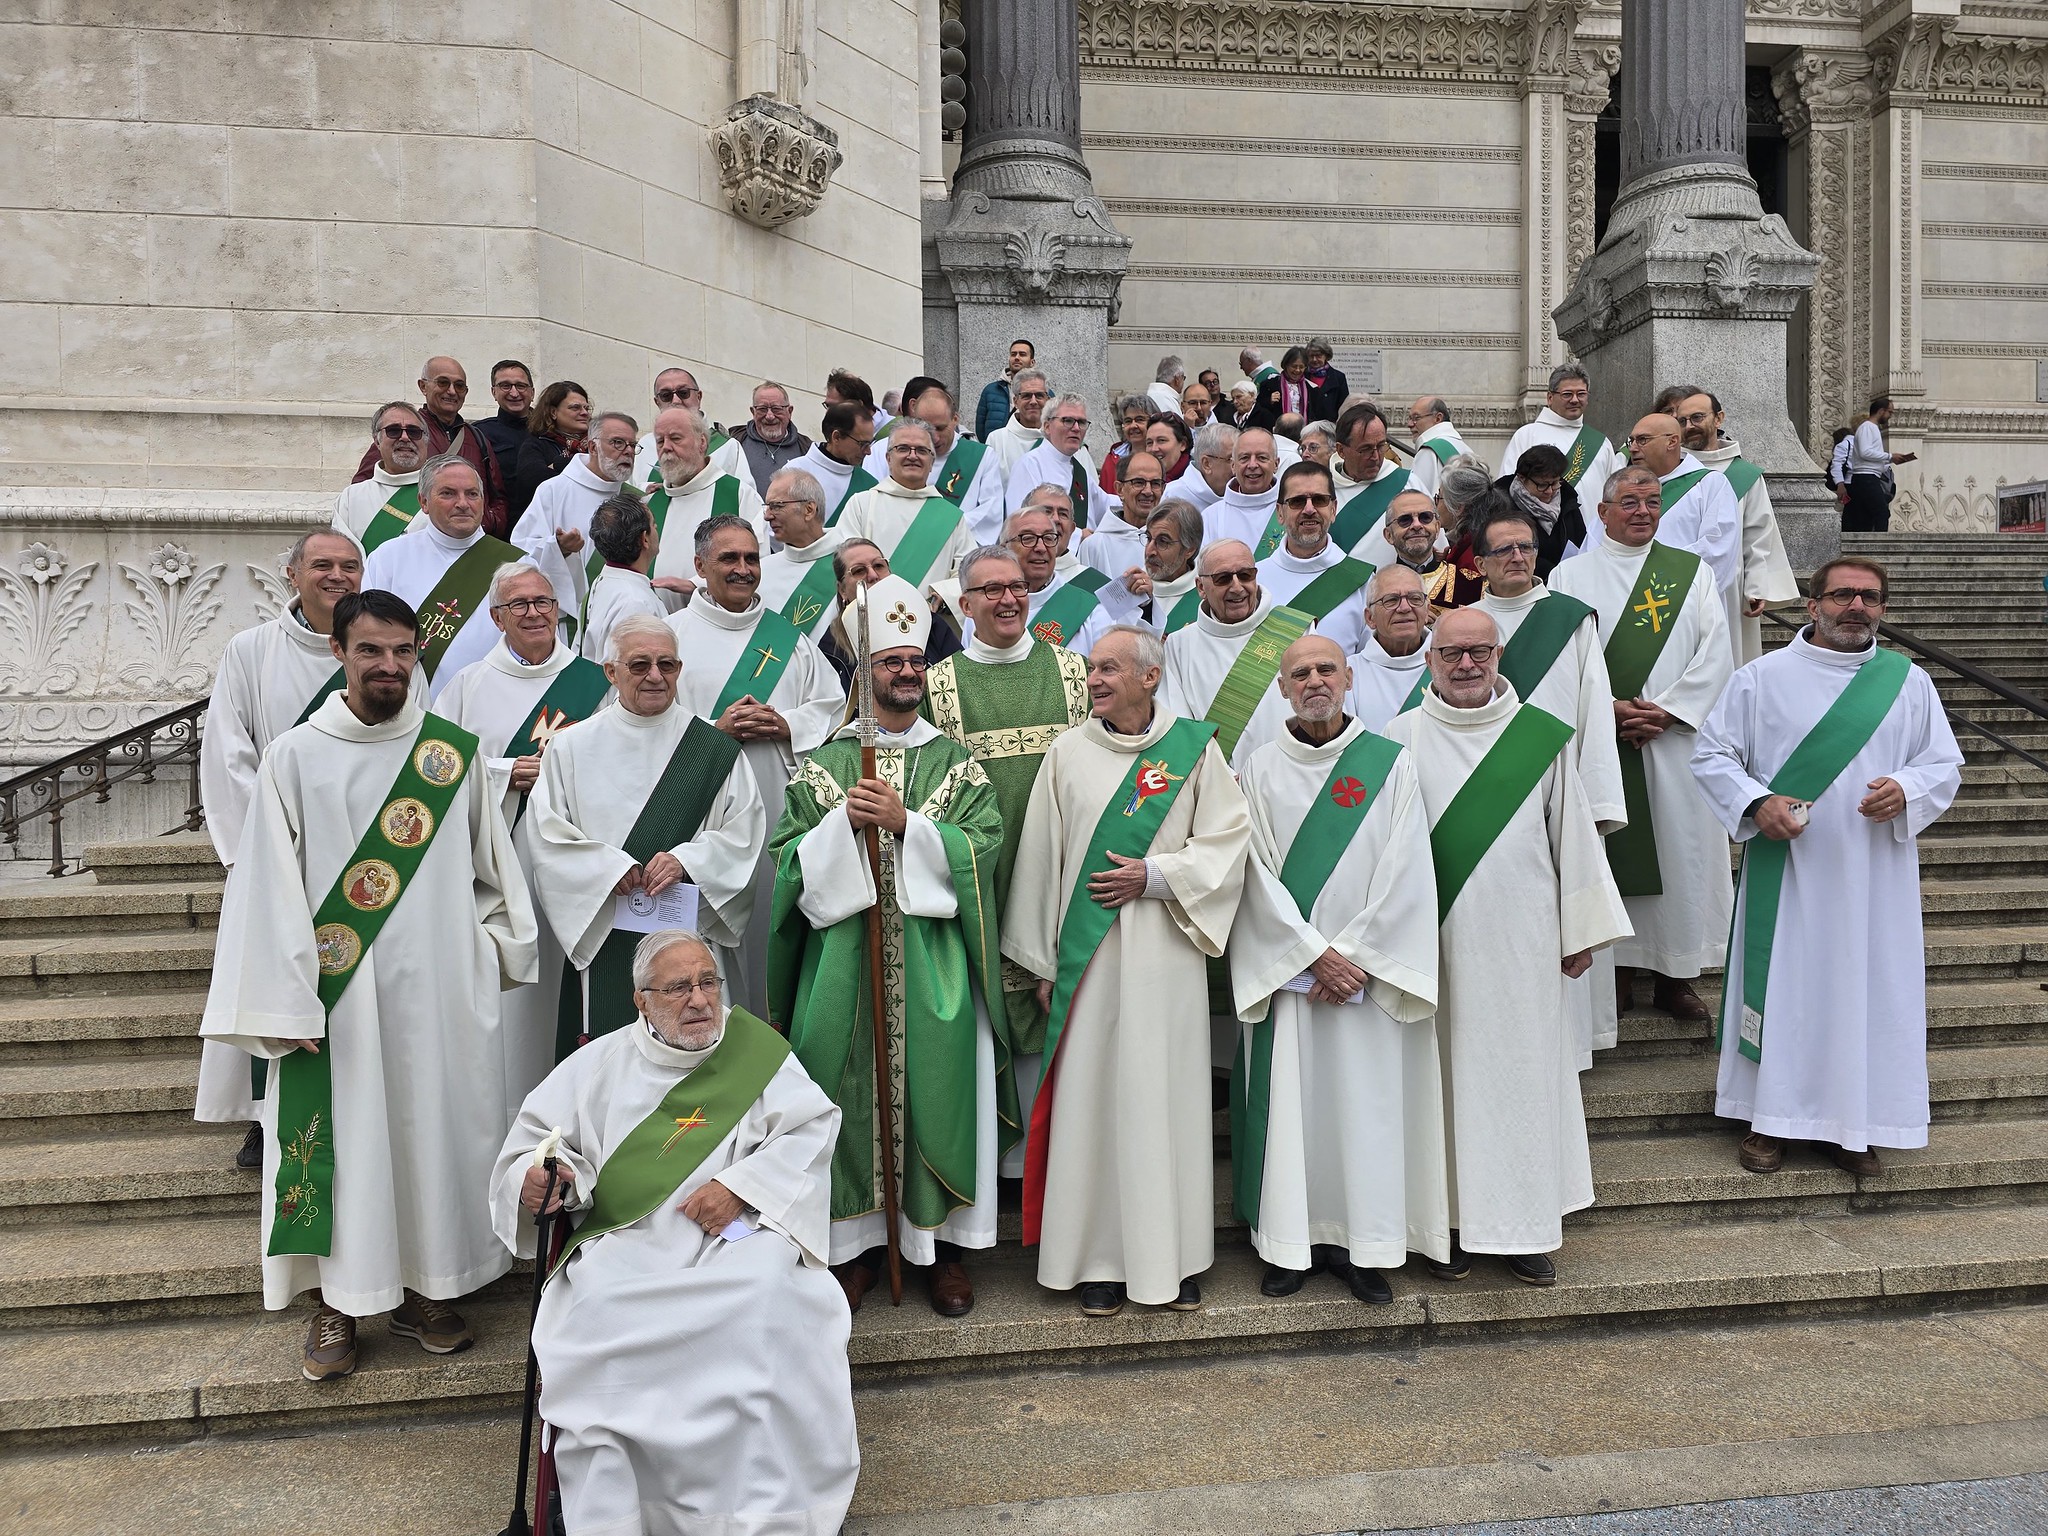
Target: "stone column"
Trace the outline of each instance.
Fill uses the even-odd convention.
[[[1083,393],[1106,432],[1106,336],[1131,248],[1096,195],[1080,149],[1080,95],[1077,10],[1071,0],[962,0],[968,70],[963,148],[948,201],[925,205],[926,367],[956,385],[965,412],[984,383],[1001,375],[1012,338],[1029,337],[1056,389]]]
[[[1811,285],[1820,260],[1797,244],[1781,218],[1764,215],[1745,160],[1744,0],[1624,0],[1622,16],[1622,186],[1604,236],[1555,315],[1560,334],[1586,366],[1604,417],[1620,427],[1632,422],[1664,384],[1693,378],[1717,391],[1746,455],[1769,475],[1782,532],[1795,569],[1808,570],[1838,547],[1837,507],[1787,414],[1786,324]]]
[[[1574,9],[1558,0],[1536,0],[1525,18],[1523,79],[1523,237],[1525,370],[1524,405],[1540,405],[1550,369],[1562,359],[1563,348],[1551,318],[1573,273],[1568,258],[1569,150],[1566,105]]]
[[[1880,109],[1871,126],[1873,145],[1871,231],[1874,286],[1871,373],[1872,389],[1907,398],[1926,394],[1921,352],[1923,314],[1919,291],[1923,273],[1919,205],[1923,107],[1940,50],[1956,27],[1955,17],[1907,15],[1871,45]]]
[[[1566,282],[1570,281],[1593,254],[1596,219],[1596,122],[1610,99],[1613,77],[1620,66],[1621,50],[1617,44],[1590,43],[1573,49],[1570,60],[1565,103],[1567,123],[1566,152]]]
[[[1788,133],[1792,178],[1792,202],[1804,226],[1796,231],[1821,260],[1800,340],[1807,362],[1806,443],[1816,457],[1831,450],[1831,429],[1854,420],[1862,405],[1863,378],[1854,365],[1851,340],[1857,320],[1871,301],[1856,248],[1867,233],[1855,227],[1852,194],[1854,140],[1867,118],[1871,97],[1871,64],[1863,52],[1802,49],[1780,62],[1771,80]]]

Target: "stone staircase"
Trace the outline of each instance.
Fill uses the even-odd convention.
[[[1922,840],[1934,1129],[1926,1150],[1886,1154],[1883,1174],[1860,1180],[1800,1148],[1775,1178],[1741,1172],[1732,1128],[1712,1117],[1715,1062],[1705,1030],[1638,1011],[1584,1083],[1599,1203],[1569,1221],[1555,1289],[1530,1290],[1486,1258],[1462,1284],[1435,1284],[1418,1263],[1396,1277],[1394,1305],[1367,1309],[1326,1278],[1279,1303],[1257,1295],[1258,1263],[1219,1201],[1219,1258],[1192,1316],[1137,1307],[1102,1322],[1038,1288],[1014,1236],[974,1267],[980,1301],[966,1320],[937,1319],[914,1286],[899,1310],[871,1296],[852,1334],[867,1468],[849,1532],[1195,1529],[1294,1530],[1382,1527],[1422,1485],[1386,1483],[1395,1466],[1439,1478],[1428,1524],[1472,1503],[1446,1469],[1497,1463],[1487,1488],[1521,1487],[1534,1424],[1560,1412],[1554,1399],[1496,1423],[1504,1371],[1567,1384],[1599,1406],[1610,1440],[1554,1438],[1553,1454],[1635,1454],[1787,1438],[1692,1401],[1678,1426],[1629,1430],[1652,1399],[1750,1392],[1801,1350],[1830,1382],[1813,1435],[1861,1391],[1894,1414],[1929,1329],[1928,1373],[1986,1348],[1985,1328],[2030,1329],[2037,1375],[1994,1403],[1981,1393],[1904,1427],[1872,1408],[1875,1441],[1831,1451],[1830,1471],[1784,1474],[1804,1487],[1922,1467],[1932,1433],[1983,1420],[1936,1469],[2047,1457],[2048,1372],[2048,1201],[2048,776],[2003,747],[1959,731],[1969,763],[1959,804]],[[208,1446],[198,1489],[260,1486],[270,1464],[226,1447],[312,1434],[356,1437],[363,1455],[416,1456],[463,1482],[434,1521],[382,1528],[486,1532],[502,1520],[524,1346],[525,1279],[510,1276],[469,1305],[479,1347],[441,1359],[366,1326],[356,1375],[314,1388],[296,1370],[305,1311],[261,1312],[255,1176],[232,1167],[241,1128],[192,1124],[197,1029],[219,907],[221,874],[202,835],[93,847],[83,876],[0,881],[0,1453],[80,1531],[126,1528],[69,1502],[98,1469],[132,1502],[133,1479],[115,1475],[136,1444]],[[2039,696],[2048,696],[2041,578],[2048,540],[1932,541],[1851,539],[1894,563],[1892,621]],[[1538,1513],[1763,1490],[1766,1449],[1714,1472],[1694,1450],[1689,1473],[1584,1474],[1583,1497],[1526,1498],[1506,1512]],[[1932,668],[1949,703],[2048,760],[2048,721]],[[1284,1450],[1223,1411],[1238,1402],[1300,1436]],[[1361,1403],[1429,1435],[1394,1444],[1353,1410]],[[2003,1335],[1983,1381],[2022,1350]]]

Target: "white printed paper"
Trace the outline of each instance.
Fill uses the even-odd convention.
[[[1282,990],[1306,995],[1312,991],[1316,984],[1316,978],[1312,972],[1305,971],[1283,983]],[[1363,989],[1342,1001],[1347,1004],[1358,1004],[1364,1001],[1365,993]]]
[[[1114,622],[1120,624],[1132,620],[1140,611],[1144,600],[1130,592],[1121,580],[1114,580],[1104,584],[1097,592],[1098,607]]]
[[[637,888],[617,896],[613,924],[615,930],[648,933],[676,929],[697,930],[700,889],[689,882],[678,882],[656,895],[650,895],[643,889]]]

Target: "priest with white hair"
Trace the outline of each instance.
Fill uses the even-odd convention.
[[[418,484],[420,469],[427,456],[427,429],[417,407],[398,400],[379,407],[372,417],[372,443],[377,457],[368,478],[352,482],[337,495],[332,524],[362,544],[366,553],[389,539],[404,534],[420,511]]]
[[[961,509],[928,484],[935,459],[934,434],[923,421],[900,416],[890,423],[887,452],[888,478],[850,498],[836,523],[846,539],[865,538],[883,549],[891,571],[925,592],[950,578],[960,556],[975,544]]]
[[[1399,562],[1376,570],[1366,588],[1365,616],[1369,633],[1364,647],[1348,661],[1353,679],[1346,709],[1368,729],[1382,735],[1395,716],[1418,705],[1428,681],[1427,657],[1432,611],[1428,595],[1415,569]]]
[[[559,473],[542,482],[511,533],[511,542],[549,577],[572,640],[581,627],[592,583],[604,568],[604,558],[590,543],[591,518],[601,504],[619,494],[632,475],[638,435],[637,422],[624,412],[600,412],[590,424],[588,451],[571,459]]]
[[[490,1189],[490,1217],[506,1250],[532,1257],[541,1207],[577,1222],[543,1295],[531,1334],[544,1385],[543,1405],[568,1529],[589,1532],[838,1532],[852,1497],[860,1465],[846,1352],[851,1318],[825,1265],[832,1157],[840,1116],[767,1023],[725,1003],[712,951],[695,932],[663,929],[640,938],[631,956],[632,1020],[563,1063],[528,1097],[498,1155]]]
[[[522,560],[499,568],[490,591],[490,614],[503,642],[456,675],[442,692],[438,708],[447,719],[478,736],[480,767],[487,773],[523,868],[536,911],[540,902],[533,881],[532,821],[526,813],[545,752],[557,735],[603,708],[612,688],[601,665],[578,655],[559,638],[556,601],[550,579],[533,563]],[[505,994],[501,1007],[508,1117],[554,1065],[564,953],[549,924],[539,924],[539,980]]]
[[[1292,711],[1283,735],[1254,752],[1240,773],[1253,831],[1244,894],[1230,934],[1229,960],[1241,1033],[1231,1079],[1231,1144],[1235,1206],[1267,1268],[1261,1289],[1269,1296],[1294,1295],[1316,1271],[1329,1270],[1361,1301],[1385,1305],[1394,1298],[1382,1270],[1402,1267],[1410,1250],[1447,1262],[1450,1234],[1442,1093],[1436,1032],[1438,924],[1428,816],[1411,755],[1344,713],[1350,671],[1336,642],[1312,633],[1294,642],[1282,660],[1279,682]]]
[[[577,977],[563,976],[565,995],[555,1042],[556,1059],[632,1020],[630,961],[638,936],[673,918],[688,918],[714,945],[730,991],[738,946],[754,914],[753,875],[767,840],[767,816],[755,777],[736,740],[695,715],[676,697],[681,664],[670,625],[648,615],[631,615],[612,628],[604,672],[618,694],[615,704],[559,734],[546,753],[528,806],[530,863],[539,904]]]
[[[1085,444],[1089,423],[1087,398],[1075,393],[1061,393],[1043,412],[1041,440],[1024,453],[1007,471],[1004,505],[1010,513],[1026,504],[1031,493],[1041,484],[1052,483],[1068,490],[1076,523],[1087,528],[1099,524],[1107,514],[1110,500],[1102,488]]]
[[[744,520],[766,542],[763,501],[749,476],[724,471],[709,453],[709,428],[705,416],[696,408],[685,405],[663,409],[654,422],[654,442],[663,483],[650,489],[647,500],[661,547],[650,575],[672,613],[687,603],[695,589],[694,540],[698,526],[715,517],[735,516]]]
[[[1488,614],[1460,608],[1437,619],[1429,652],[1430,685],[1418,707],[1395,718],[1387,737],[1412,752],[1430,823],[1441,939],[1437,1022],[1449,1125],[1452,1245],[1449,1261],[1427,1260],[1438,1280],[1464,1279],[1474,1252],[1502,1255],[1512,1277],[1533,1287],[1554,1285],[1564,1214],[1592,1204],[1594,1193],[1578,1070],[1578,1043],[1567,1015],[1565,980],[1586,974],[1594,950],[1628,934],[1628,925],[1569,746],[1571,726],[1522,701],[1498,674],[1501,632]]]

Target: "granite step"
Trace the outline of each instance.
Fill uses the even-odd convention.
[[[197,1087],[198,1055],[188,1048],[172,1054],[0,1062],[0,1143],[10,1144],[51,1135],[110,1130],[109,1119],[113,1116],[122,1136],[189,1126]]]
[[[1057,1366],[1072,1368],[1233,1351],[1393,1345],[1408,1349],[1469,1332],[1594,1327],[1625,1321],[1758,1315],[1757,1309],[1933,1306],[1973,1293],[2011,1297],[2048,1286],[2048,1206],[2020,1206],[1802,1216],[1694,1227],[1623,1224],[1571,1228],[1558,1255],[1559,1284],[1539,1291],[1513,1281],[1498,1261],[1481,1257],[1465,1282],[1436,1283],[1418,1263],[1393,1275],[1394,1303],[1366,1308],[1326,1278],[1281,1301],[1258,1294],[1261,1264],[1247,1246],[1228,1244],[1203,1280],[1204,1307],[1188,1315],[1133,1304],[1115,1319],[1083,1319],[1072,1297],[1036,1285],[1034,1256],[1006,1246],[973,1263],[978,1302],[966,1319],[937,1318],[913,1279],[900,1309],[872,1293],[855,1321],[850,1350],[858,1381]],[[108,1326],[0,1329],[0,1437],[87,1429],[159,1438],[235,1428],[333,1425],[353,1417],[495,1412],[516,1401],[523,1370],[526,1301],[503,1281],[490,1296],[464,1305],[480,1342],[461,1356],[429,1357],[372,1321],[360,1333],[361,1365],[350,1379],[312,1386],[297,1374],[308,1308],[233,1317],[166,1317]],[[181,1275],[193,1275],[204,1256],[192,1252]]]
[[[219,880],[163,881],[102,884],[91,873],[41,881],[10,881],[0,884],[0,930],[13,937],[73,934],[88,926],[95,934],[128,931],[162,932],[217,927],[224,886]]]
[[[2026,877],[2048,875],[2048,837],[2026,836],[1990,837],[1973,828],[1970,835],[1949,834],[1939,821],[1918,839],[1919,864],[1924,878],[1956,880]]]
[[[32,996],[85,996],[117,989],[125,991],[188,990],[203,983],[211,965],[216,936],[214,930],[196,928],[173,932],[82,933],[73,935],[0,939],[0,1000]]]
[[[1930,1050],[1937,1052],[1960,1046],[2048,1041],[2048,991],[2041,982],[2027,977],[1976,981],[1932,982],[1926,990]],[[1619,1045],[1596,1056],[1596,1063],[1645,1057],[1706,1053],[1712,1050],[1712,1023],[1683,1022],[1650,1008],[1639,990],[1639,1006],[1619,1018]],[[1695,980],[1695,990],[1711,1010],[1718,1010],[1721,992],[1718,974]]]
[[[1983,761],[1988,754],[1967,754],[1958,799],[1971,800],[1993,798],[2036,798],[2048,792],[2048,771],[2035,767],[1989,742],[1990,751],[2005,760],[1997,762]],[[2048,745],[2034,755],[2048,762]]]
[[[134,1134],[72,1136],[48,1135],[11,1141],[0,1164],[0,1228],[59,1222],[128,1224],[200,1214],[245,1213],[250,1220],[259,1207],[260,1172],[235,1167],[234,1158],[244,1138],[245,1127],[193,1124],[180,1128]]]
[[[158,837],[98,842],[87,846],[84,856],[85,866],[104,884],[223,879],[225,874],[209,836],[203,832],[191,833],[177,832]]]
[[[2048,928],[2029,925],[1983,925],[1964,928],[1938,928],[1928,932],[1925,941],[1926,973],[1929,980],[1957,980],[2036,975],[2048,975]]]
[[[195,1041],[207,993],[189,989],[106,995],[0,998],[0,1064],[73,1057],[103,1058],[123,1054],[162,1054],[170,1045]]]
[[[1729,1125],[1713,1116],[1718,1058],[1710,1054],[1610,1059],[1603,1054],[1580,1080],[1589,1134],[1596,1136],[1696,1131]],[[2016,1118],[2048,1112],[2048,1043],[2020,1042],[1960,1046],[1928,1053],[1931,1117],[1936,1122]]]
[[[2028,877],[1966,881],[1924,881],[1920,889],[1923,921],[1928,928],[1961,929],[1986,925],[2023,926],[2048,923],[2048,877]]]

